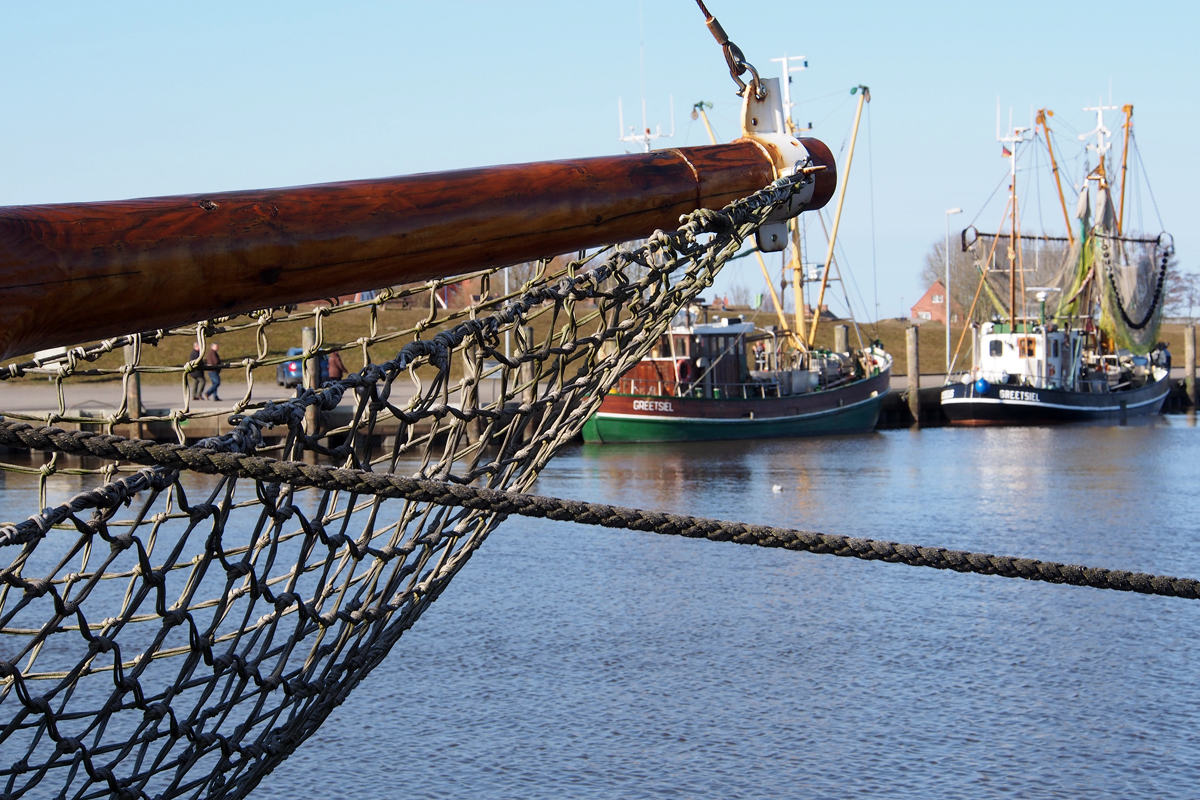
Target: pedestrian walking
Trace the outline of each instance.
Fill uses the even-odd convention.
[[[345,376],[347,372],[346,368],[338,352],[334,351],[328,356],[327,367],[329,380],[339,380]]]
[[[204,392],[204,396],[209,399],[215,401],[221,401],[217,393],[221,382],[220,373],[220,357],[218,351],[218,345],[214,342],[205,356],[205,364],[209,368],[208,372],[209,388]]]
[[[206,378],[204,372],[199,369],[193,368],[188,374],[188,382],[190,391],[191,399],[196,400],[200,400],[205,389],[206,385]],[[194,343],[188,362],[193,363],[200,361],[201,353],[199,343]]]

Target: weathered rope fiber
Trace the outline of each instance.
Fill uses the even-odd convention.
[[[503,516],[514,515],[800,551],[1036,581],[1200,600],[1200,581],[1188,579],[868,539],[641,510],[378,473],[260,457],[48,427],[35,427],[19,422],[0,422],[0,445],[126,461],[163,468],[242,477],[267,482],[409,500],[491,512]],[[0,529],[0,545],[19,542],[44,533],[50,527],[45,516]]]

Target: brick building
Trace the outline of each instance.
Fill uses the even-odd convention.
[[[927,321],[946,322],[947,299],[944,285],[940,280],[935,282],[917,302],[912,306],[910,319],[917,324]],[[951,301],[951,323],[958,323],[963,319],[964,311],[959,303]]]

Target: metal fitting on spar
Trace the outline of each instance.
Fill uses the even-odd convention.
[[[803,175],[806,179],[789,204],[774,212],[756,234],[758,248],[765,252],[778,252],[785,248],[788,240],[786,221],[805,211],[820,209],[832,198],[837,185],[837,169],[832,153],[824,143],[812,138],[798,139],[789,133],[785,122],[779,78],[760,79],[762,98],[754,92],[744,92],[742,112],[742,138],[759,146],[772,163],[777,178]]]

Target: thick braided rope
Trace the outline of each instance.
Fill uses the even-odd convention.
[[[35,428],[25,423],[1,422],[0,445],[99,457],[179,470],[244,477],[264,481],[488,511],[504,516],[514,515],[784,549],[988,575],[1200,600],[1200,581],[1030,559],[907,544],[641,510],[363,471],[272,459],[227,452],[46,427]],[[43,515],[0,530],[0,545],[18,543],[47,531]]]

